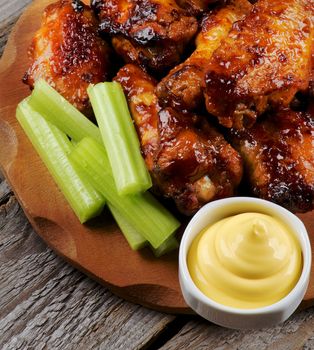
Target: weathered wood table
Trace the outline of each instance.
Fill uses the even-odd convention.
[[[124,349],[259,349],[314,349],[314,308],[294,314],[285,324],[273,328],[256,331],[235,331],[222,328],[192,316],[177,316],[160,313],[126,302],[115,296],[109,291],[73,268],[59,258],[43,243],[30,226],[8,184],[0,173],[0,349]],[[0,57],[10,30],[23,10],[32,0],[0,0]]]

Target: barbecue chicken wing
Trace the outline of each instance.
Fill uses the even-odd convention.
[[[311,62],[311,49],[314,30],[312,21],[314,10],[314,0],[261,0],[256,3],[248,16],[243,20],[235,24],[227,37],[213,55],[206,70],[205,85],[205,91],[206,105],[208,112],[216,116],[221,124],[227,127],[239,128],[252,126],[258,116],[270,107],[276,108],[288,106],[298,91],[306,90],[309,85]]]
[[[161,109],[158,104],[157,98],[155,94],[155,83],[148,75],[135,65],[127,65],[120,70],[115,80],[121,83],[126,94],[132,115],[136,125],[146,163],[153,179],[155,190],[165,196],[174,200],[178,209],[187,216],[193,214],[203,205],[212,200],[233,195],[242,175],[242,163],[239,155],[224,139],[222,135],[209,125],[205,118],[192,114],[180,113],[171,108]]]
[[[251,4],[246,0],[232,0],[229,5],[215,10],[207,14],[202,21],[201,30],[196,39],[196,49],[190,57],[183,63],[173,68],[167,76],[158,84],[157,93],[161,103],[165,105],[170,105],[175,108],[182,109],[186,109],[190,111],[197,109],[204,104],[203,92],[201,87],[204,77],[207,64],[214,51],[217,49],[223,39],[228,35],[233,23],[243,18],[251,10]]]
[[[77,108],[85,112],[89,109],[89,101],[86,89],[90,83],[96,83],[107,80],[109,76],[109,49],[104,41],[97,35],[98,23],[92,12],[89,8],[79,1],[62,0],[48,6],[45,10],[42,21],[41,27],[36,33],[29,51],[29,55],[32,61],[31,65],[24,77],[23,81],[32,88],[36,80],[43,78]]]
[[[281,205],[294,212],[304,212],[313,209],[314,205],[314,153],[313,149],[314,139],[314,103],[307,112],[296,112],[289,109],[268,115],[265,120],[259,121],[251,128],[234,131],[234,145],[238,150],[243,158],[245,170],[251,189],[256,196],[269,200]]]
[[[185,47],[195,34],[198,27],[197,20],[186,11],[180,8],[174,0],[92,0],[92,7],[99,17],[101,22],[100,28],[102,32],[112,35],[112,43],[115,50],[127,62],[133,62],[145,68],[149,68],[158,71],[163,71],[179,62]]]

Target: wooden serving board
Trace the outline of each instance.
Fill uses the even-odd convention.
[[[16,106],[25,97],[30,94],[29,88],[20,82],[29,64],[27,53],[33,34],[39,27],[43,10],[51,0],[35,0],[28,8],[17,23],[11,34],[6,49],[0,62],[0,162],[1,168],[31,223],[37,232],[52,249],[70,263],[91,277],[108,287],[116,294],[128,300],[156,310],[177,313],[192,313],[184,302],[180,289],[178,278],[177,252],[165,257],[156,259],[148,249],[138,252],[132,252],[109,213],[105,211],[103,215],[87,225],[81,225],[68,205],[19,125],[16,120],[15,115]],[[314,247],[314,212],[300,215],[307,228]],[[314,305],[314,276],[312,271],[312,277],[309,288],[303,302],[303,307]]]

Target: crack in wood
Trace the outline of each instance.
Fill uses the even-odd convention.
[[[181,316],[177,317],[165,327],[157,337],[151,340],[151,341],[145,349],[146,350],[158,350],[180,332],[183,327],[190,321],[191,321],[192,316],[180,315]]]
[[[0,198],[0,209],[3,205],[4,207],[9,201],[11,197],[12,195],[13,197],[13,193],[11,192]]]
[[[10,187],[7,182],[8,181],[3,181],[1,182],[0,183],[0,209],[1,207],[1,206],[6,204],[10,199],[11,196],[13,196],[13,193]]]

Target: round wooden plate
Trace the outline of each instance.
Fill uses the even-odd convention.
[[[177,313],[190,313],[191,311],[184,302],[178,280],[177,252],[165,257],[156,259],[148,249],[141,252],[133,252],[128,245],[108,212],[87,225],[81,225],[68,205],[17,122],[15,116],[16,105],[25,97],[30,94],[28,87],[22,84],[21,79],[29,64],[27,53],[33,34],[39,27],[43,10],[51,0],[35,0],[28,8],[19,20],[12,32],[0,63],[0,162],[2,170],[35,230],[53,250],[70,263],[90,276],[111,289],[116,294],[128,300],[156,310]],[[312,212],[300,216],[305,224],[314,244],[314,216]],[[304,302],[303,307],[312,306],[314,300],[313,274]]]

